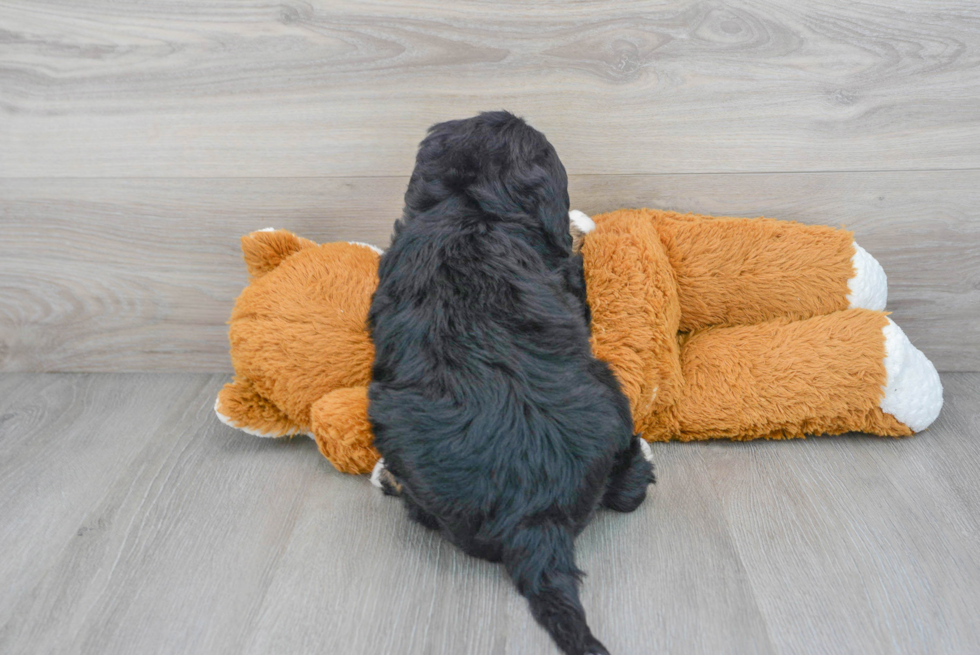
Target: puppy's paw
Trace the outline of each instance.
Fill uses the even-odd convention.
[[[645,460],[649,462],[653,462],[653,454],[652,449],[648,442],[641,437],[639,439],[641,452]]]
[[[381,475],[386,471],[383,458],[379,458],[374,467],[371,474],[370,481],[372,485],[382,490],[383,486],[381,480]]]
[[[371,475],[371,484],[381,489],[385,495],[395,496],[399,496],[402,490],[402,486],[395,476],[387,470],[383,457],[376,464]]]

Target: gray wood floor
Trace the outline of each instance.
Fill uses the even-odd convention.
[[[307,439],[271,441],[250,437],[216,422],[210,407],[225,375],[186,374],[3,374],[0,383],[0,653],[292,653],[519,654],[556,652],[499,567],[463,555],[404,516],[397,502],[380,495],[364,478],[338,474]],[[632,515],[601,514],[577,541],[580,565],[588,572],[582,595],[594,629],[616,655],[656,653],[977,653],[980,649],[980,477],[980,373],[945,373],[947,406],[934,427],[917,437],[897,440],[856,436],[767,443],[654,444],[660,480],[645,505]]]

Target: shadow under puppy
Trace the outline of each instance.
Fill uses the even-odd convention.
[[[390,491],[397,489],[411,517],[472,555],[503,563],[537,619],[566,654],[608,653],[590,631],[577,593],[581,573],[574,561],[573,542],[599,505],[627,513],[641,504],[654,474],[633,431],[629,405],[608,365],[590,354],[589,316],[581,256],[572,250],[566,170],[545,136],[508,112],[492,112],[433,126],[421,144],[406,194],[403,217],[395,224],[391,246],[380,259],[379,278],[368,321],[376,351],[369,394],[369,414]]]

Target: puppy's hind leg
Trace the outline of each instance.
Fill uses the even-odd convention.
[[[601,506],[620,512],[632,512],[642,503],[646,496],[648,486],[655,482],[649,446],[639,435],[634,435],[628,449],[621,452],[610,476],[609,483],[601,502]]]
[[[430,529],[438,529],[439,525],[435,517],[425,510],[407,494],[403,493],[404,487],[395,475],[385,466],[384,458],[378,460],[371,478],[371,483],[380,488],[385,495],[401,497],[406,508],[409,518]]]

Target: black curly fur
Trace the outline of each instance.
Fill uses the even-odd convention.
[[[633,432],[629,405],[608,365],[590,355],[589,318],[581,256],[572,254],[566,172],[555,151],[543,135],[507,111],[434,125],[422,143],[390,249],[382,256],[368,323],[376,349],[369,409],[376,444],[412,518],[443,535],[471,555],[503,563],[537,619],[567,654],[607,653],[590,632],[578,594],[579,571],[574,562],[573,541],[600,504],[618,511],[632,511],[641,503],[654,476]]]

